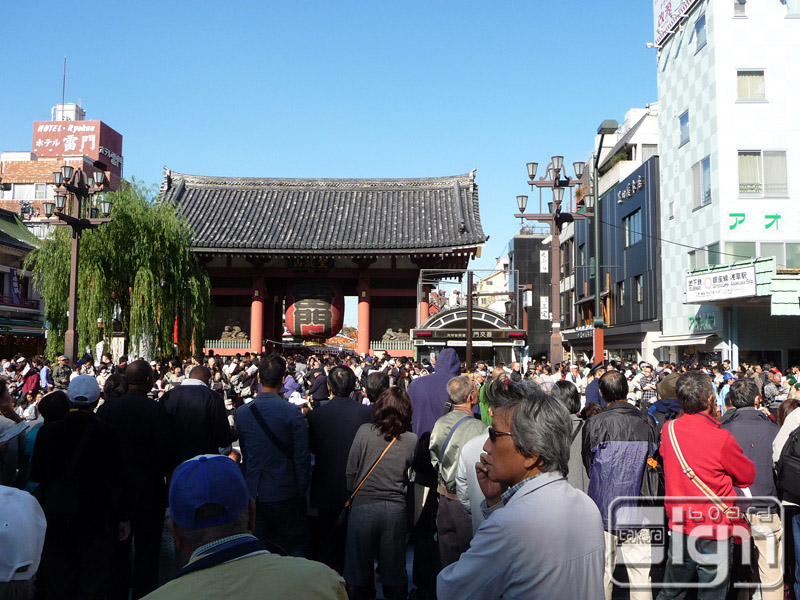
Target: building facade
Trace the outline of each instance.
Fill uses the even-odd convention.
[[[526,326],[528,355],[532,359],[543,360],[549,353],[550,337],[551,333],[550,288],[551,283],[549,247],[543,244],[546,234],[522,233],[513,238],[509,245],[510,270],[517,273],[520,286],[525,289],[523,307],[527,322]]]
[[[678,10],[671,10],[669,0],[655,0],[655,16],[658,71],[662,213],[661,217],[662,245],[663,331],[658,356],[669,360],[729,358],[732,362],[774,360],[785,366],[800,345],[790,333],[800,324],[789,314],[778,315],[767,306],[749,307],[745,321],[724,299],[687,302],[687,274],[712,270],[722,265],[773,257],[776,275],[800,268],[800,214],[792,204],[800,196],[800,183],[788,174],[800,171],[800,120],[793,118],[800,87],[796,72],[800,59],[800,6],[794,1],[699,0],[683,2]],[[782,323],[776,337],[767,328],[748,328],[771,316]]]
[[[54,200],[53,173],[66,164],[90,174],[103,170],[106,174],[109,190],[117,190],[123,177],[122,136],[100,120],[85,120],[86,113],[80,106],[70,103],[53,107],[50,121],[34,121],[31,151],[5,151],[0,154],[0,208],[18,213],[28,227],[39,238],[48,236],[51,226],[39,222],[45,219],[42,202]]]

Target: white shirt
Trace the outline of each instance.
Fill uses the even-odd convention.
[[[481,504],[486,499],[479,485],[475,466],[480,460],[484,445],[489,436],[487,431],[467,441],[462,447],[457,464],[456,479],[456,490],[459,500],[467,513],[472,516],[473,536],[486,518],[481,508]]]

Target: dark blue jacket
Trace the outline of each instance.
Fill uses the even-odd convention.
[[[372,408],[358,403],[350,398],[335,397],[308,414],[308,433],[311,452],[315,454],[315,463],[311,481],[310,501],[313,507],[321,509],[341,510],[349,496],[346,483],[346,467],[350,450],[357,431],[361,425],[370,421],[372,414]]]
[[[260,393],[251,402],[240,407],[236,412],[236,421],[243,458],[244,473],[251,497],[260,502],[277,502],[305,496],[311,473],[311,465],[306,424],[301,409],[273,393]],[[293,455],[289,458],[267,436],[252,413],[253,408],[259,411],[270,430]]]
[[[447,398],[446,385],[452,378],[461,375],[461,363],[455,350],[451,348],[445,348],[441,353],[436,363],[436,371],[431,375],[419,377],[410,384],[408,391],[412,404],[412,430],[418,437],[431,432],[436,421],[442,416]]]
[[[756,470],[755,482],[750,486],[751,496],[777,496],[773,475],[772,444],[780,428],[759,410],[752,407],[743,407],[729,412],[733,414],[719,427],[730,432],[743,450],[744,455],[754,463]],[[751,504],[757,508],[762,505],[755,501]]]
[[[641,522],[633,522],[639,515],[629,515],[632,520],[625,523],[619,521],[624,512],[615,511],[614,527],[610,525],[609,511],[615,499],[624,496],[639,496],[642,491],[643,478],[648,457],[653,457],[659,445],[659,434],[653,421],[643,414],[633,405],[625,401],[610,403],[608,409],[589,418],[583,429],[582,457],[589,477],[588,495],[594,500],[601,513],[606,530],[640,526]]]
[[[588,385],[585,392],[586,400],[586,404],[594,403],[599,405],[606,408],[607,404],[599,392],[599,377],[595,377]]]

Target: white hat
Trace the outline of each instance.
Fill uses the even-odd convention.
[[[80,375],[70,381],[67,392],[70,402],[74,404],[92,404],[98,400],[100,396],[100,389],[96,378],[90,375]]]
[[[0,486],[0,548],[4,548],[0,555],[0,582],[32,579],[38,570],[45,537],[46,521],[42,508],[37,501],[30,493],[6,486]]]

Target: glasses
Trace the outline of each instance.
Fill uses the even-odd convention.
[[[512,432],[507,432],[494,429],[493,427],[488,427],[488,433],[491,441],[494,445],[498,438],[504,436],[512,436]]]

